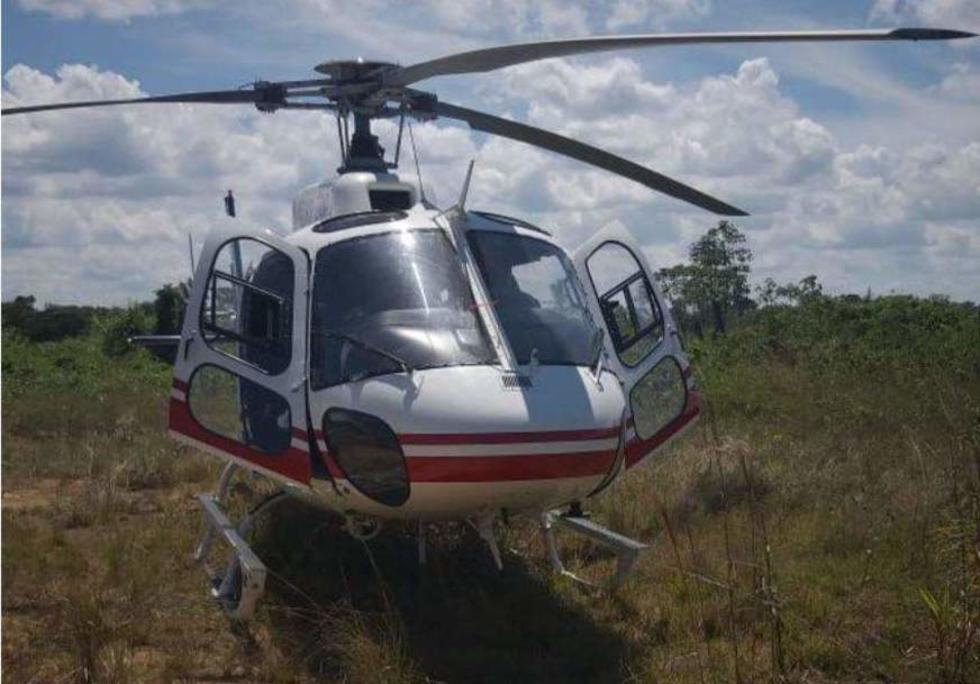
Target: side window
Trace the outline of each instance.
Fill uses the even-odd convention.
[[[599,301],[604,320],[621,361],[628,366],[635,366],[647,356],[663,337],[664,331],[663,317],[649,281],[637,260],[630,250],[618,243],[606,242],[590,255],[586,262],[589,273]]]
[[[201,314],[201,328],[208,344],[216,350],[251,364],[270,374],[278,374],[285,370],[290,363],[294,273],[292,260],[286,255],[256,240],[241,238],[226,242],[218,252],[211,270]]]
[[[686,404],[686,386],[680,366],[673,357],[668,356],[663,359],[633,387],[630,393],[630,401],[637,435],[643,439],[649,439],[682,414]]]
[[[200,425],[211,432],[267,453],[274,454],[284,452],[291,444],[291,422],[290,409],[287,401],[271,390],[216,366],[204,365],[197,370],[191,378],[188,396],[191,415]]]

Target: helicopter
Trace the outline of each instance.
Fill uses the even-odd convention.
[[[204,564],[216,539],[229,543],[232,557],[223,571],[209,570],[212,596],[236,619],[250,618],[263,592],[268,570],[246,541],[256,518],[279,501],[295,497],[339,514],[354,537],[370,540],[388,519],[417,522],[419,562],[425,564],[427,524],[447,520],[468,520],[486,543],[498,569],[503,564],[494,529],[496,519],[527,515],[538,522],[552,569],[581,582],[562,562],[554,532],[559,526],[612,549],[617,559],[612,589],[623,582],[646,546],[588,519],[581,506],[694,425],[701,411],[699,391],[668,304],[643,251],[630,231],[618,224],[601,229],[570,253],[550,233],[522,219],[465,208],[473,164],[452,207],[436,207],[421,187],[396,173],[406,121],[457,120],[474,130],[523,142],[600,168],[717,215],[746,216],[747,212],[668,176],[574,139],[448,102],[413,85],[433,77],[486,72],[536,60],[629,48],[721,43],[950,40],[976,36],[966,31],[923,28],[867,30],[665,34],[593,37],[505,45],[459,53],[406,66],[381,61],[343,60],[319,63],[316,79],[256,83],[241,89],[3,108],[3,116],[76,108],[163,103],[250,104],[266,114],[291,109],[327,111],[335,116],[342,163],[334,179],[305,189],[293,202],[293,230],[288,234],[230,226],[212,231],[200,255],[175,352],[168,427],[173,437],[227,461],[214,492],[199,495],[206,530],[194,556]],[[234,479],[259,475],[273,484],[273,490],[234,522],[225,506]],[[377,119],[398,120],[395,158],[389,162],[370,125]],[[226,210],[235,215],[230,192]]]

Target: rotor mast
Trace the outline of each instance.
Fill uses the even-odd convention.
[[[354,118],[354,131],[349,143],[345,145],[347,152],[342,166],[337,169],[340,174],[355,171],[383,172],[394,166],[384,160],[384,148],[380,145],[378,137],[371,132],[371,115],[356,111],[352,114]]]

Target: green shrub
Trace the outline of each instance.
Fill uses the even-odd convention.
[[[154,327],[154,317],[144,306],[135,305],[130,307],[123,312],[110,314],[99,317],[95,322],[95,326],[102,338],[102,347],[106,356],[113,357],[118,357],[133,351],[137,348],[129,341],[132,336],[150,333]]]

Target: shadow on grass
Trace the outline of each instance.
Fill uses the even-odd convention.
[[[350,623],[377,634],[374,651],[401,650],[417,676],[420,670],[427,681],[458,682],[517,682],[622,681],[629,644],[612,630],[597,623],[581,608],[555,591],[543,577],[544,561],[540,556],[528,559],[506,552],[504,573],[497,573],[486,546],[467,525],[446,524],[429,527],[428,562],[424,570],[418,567],[415,525],[390,526],[366,545],[350,537],[333,517],[290,500],[271,513],[254,538],[255,548],[272,572],[267,587],[267,611],[275,641],[286,656],[307,662],[310,673],[349,679],[371,663],[352,663]],[[377,668],[397,667],[383,661],[398,654],[382,653]],[[376,681],[392,681],[379,672]]]

